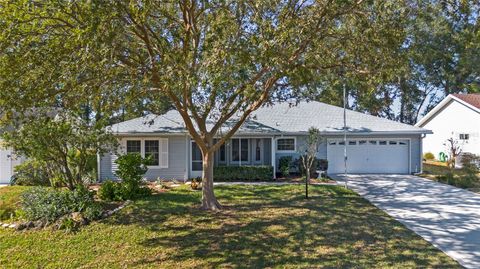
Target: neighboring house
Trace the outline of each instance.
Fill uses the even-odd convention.
[[[419,127],[428,129],[433,131],[433,135],[427,136],[424,140],[423,152],[432,152],[438,159],[440,153],[448,154],[447,147],[444,145],[447,139],[452,138],[456,139],[461,147],[463,152],[467,152],[480,155],[480,94],[450,94],[415,125]]]
[[[313,126],[320,130],[326,140],[319,146],[317,157],[329,161],[328,173],[344,173],[343,108],[317,102],[300,102],[296,107],[284,102],[258,109],[236,134],[233,138],[226,142],[215,155],[215,166],[269,165],[274,167],[274,174],[278,169],[279,159],[283,156],[299,157],[299,151],[305,143],[308,129]],[[100,180],[115,179],[116,159],[118,154],[136,152],[142,155],[154,155],[156,164],[150,167],[145,177],[151,180],[159,178],[166,179],[185,179],[201,176],[202,164],[201,152],[186,131],[180,114],[174,109],[161,116],[151,115],[119,123],[111,126],[111,131],[118,136],[120,143],[119,153],[112,153],[101,156],[98,162]],[[431,132],[425,129],[353,111],[347,109],[348,138],[347,136],[348,173],[389,173],[408,174],[422,172],[422,137]]]
[[[15,166],[22,163],[24,159],[15,155],[11,149],[7,148],[2,144],[2,140],[0,138],[0,184],[6,184],[10,183],[11,178],[13,174]]]

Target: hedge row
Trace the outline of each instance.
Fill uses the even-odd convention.
[[[273,180],[273,166],[219,166],[214,168],[214,177],[215,181],[264,181]]]

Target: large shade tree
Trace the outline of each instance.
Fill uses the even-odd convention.
[[[469,0],[418,0],[411,2],[409,15],[404,25],[407,34],[403,46],[398,47],[397,68],[392,71],[392,75],[375,81],[364,81],[353,76],[346,79],[347,91],[350,98],[349,108],[413,125],[424,115],[432,109],[447,95],[453,93],[480,92],[480,68],[478,64],[480,55],[480,2]],[[334,83],[328,83],[316,99],[329,103],[342,105],[343,87]]]
[[[186,129],[201,150],[203,157],[203,185],[202,208],[212,210],[221,208],[213,192],[213,153],[236,132],[255,110],[274,101],[307,97],[317,90],[313,86],[336,74],[360,76],[368,80],[382,78],[395,64],[396,50],[404,41],[403,22],[410,8],[405,1],[324,0],[312,1],[297,1],[272,0],[264,1],[150,1],[146,0],[64,1],[5,0],[0,2],[0,28],[4,29],[0,36],[0,106],[21,111],[23,107],[57,105],[66,109],[88,103],[98,115],[110,116],[126,105],[124,100],[161,100],[166,98],[181,115]]]

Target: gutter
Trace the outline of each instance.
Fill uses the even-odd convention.
[[[360,136],[365,135],[421,135],[432,134],[434,133],[430,130],[423,129],[418,131],[387,131],[365,132],[347,132],[348,135]],[[306,131],[304,132],[273,132],[263,133],[253,132],[246,133],[244,132],[238,133],[234,136],[285,136],[302,135],[306,135],[309,133]],[[119,132],[115,133],[111,133],[118,136],[136,136],[134,137],[143,136],[184,136],[189,134],[185,132],[179,133],[171,133],[149,132],[150,133],[133,132],[121,133]],[[321,135],[343,135],[343,132],[320,132]]]

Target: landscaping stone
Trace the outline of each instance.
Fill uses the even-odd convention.
[[[16,228],[16,230],[21,230],[28,229],[34,227],[34,223],[31,221],[26,221],[28,222],[19,223]]]
[[[47,223],[43,221],[39,220],[33,222],[33,227],[31,228],[41,229],[45,227]]]

